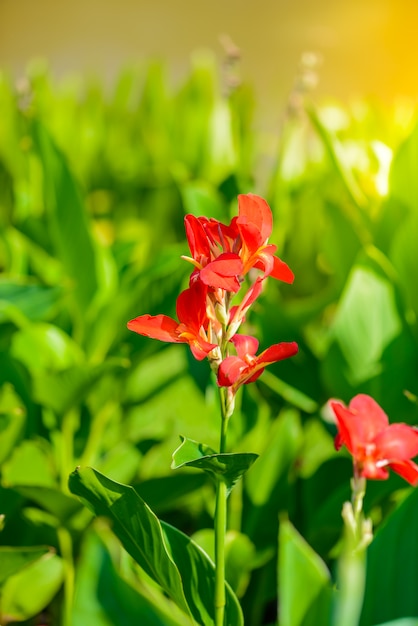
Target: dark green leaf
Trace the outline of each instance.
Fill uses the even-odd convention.
[[[219,454],[206,445],[181,436],[182,443],[173,454],[172,469],[176,469],[187,466],[200,469],[208,473],[216,479],[220,479],[226,483],[229,492],[240,478],[241,478],[258,457],[258,454],[248,453],[225,453]]]
[[[411,490],[409,494],[393,512],[377,532],[373,541],[368,550],[365,598],[360,622],[361,626],[367,626],[403,617],[418,616],[418,598],[413,581],[418,580],[418,537],[416,531],[418,524],[418,490]],[[380,602],[375,602],[378,597]]]
[[[81,314],[84,314],[97,288],[97,283],[94,246],[90,234],[87,216],[80,191],[72,175],[65,158],[54,142],[43,124],[35,120],[32,126],[32,132],[35,145],[40,155],[44,170],[44,194],[52,243],[68,274],[74,283],[74,290]]]
[[[126,626],[132,624],[143,624],[147,626],[186,626],[190,625],[190,620],[182,613],[162,593],[157,595],[156,590],[149,591],[144,581],[140,581],[136,589],[133,585],[134,581],[126,581],[119,571],[115,569],[107,549],[96,533],[88,531],[84,538],[80,558],[77,563],[76,578],[76,589],[72,615],[73,623],[82,626]],[[111,546],[114,554],[116,546]]]
[[[76,470],[70,477],[69,486],[71,491],[83,499],[96,515],[107,516],[113,523],[112,528],[124,547],[148,575],[159,584],[183,611],[192,615],[196,622],[204,626],[213,625],[214,566],[202,551],[185,535],[168,524],[161,523],[133,488],[114,482],[90,468]],[[226,626],[239,626],[243,622],[238,602],[231,590],[227,586]]]

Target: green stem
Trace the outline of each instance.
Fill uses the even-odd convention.
[[[58,530],[58,536],[61,553],[64,563],[65,571],[64,569],[63,600],[63,626],[70,626],[72,619],[72,611],[74,596],[74,587],[75,573],[73,557],[73,549],[71,536],[68,530],[61,526]]]
[[[214,526],[215,540],[215,626],[224,626],[224,619],[226,598],[225,593],[225,537],[227,525],[227,487],[225,483],[222,479],[218,479],[216,483],[216,502]],[[220,453],[226,452],[226,440],[229,417],[227,413],[227,390],[221,387],[220,392],[221,416]]]
[[[224,626],[224,616],[226,599],[225,594],[225,544],[226,522],[226,500],[227,494],[226,483],[219,479],[217,480],[216,497],[215,524],[215,626]]]

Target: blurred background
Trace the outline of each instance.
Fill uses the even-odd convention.
[[[318,94],[346,100],[358,96],[370,96],[387,101],[401,95],[416,97],[418,92],[418,55],[416,34],[418,21],[418,4],[413,0],[319,0],[313,3],[308,0],[261,0],[257,2],[232,0],[207,2],[186,0],[168,1],[124,0],[56,2],[52,0],[0,0],[0,64],[19,76],[30,58],[42,56],[48,59],[53,73],[58,76],[80,70],[96,73],[111,83],[123,65],[156,56],[166,60],[172,77],[178,79],[186,74],[190,58],[194,51],[205,48],[222,58],[224,51],[219,39],[227,35],[242,52],[242,77],[253,84],[258,95],[261,111],[273,117],[291,89],[301,56],[305,52],[315,52],[321,60]]]
[[[214,502],[213,484],[206,475],[169,467],[180,434],[217,448],[219,426],[218,389],[206,362],[196,362],[187,346],[154,341],[126,330],[127,321],[141,314],[176,316],[176,297],[188,284],[190,266],[180,256],[187,253],[184,214],[207,215],[228,224],[237,211],[237,193],[258,192],[273,207],[274,227],[270,241],[296,274],[292,286],[270,279],[241,330],[257,336],[261,350],[280,341],[297,341],[300,350],[294,358],[270,366],[256,382],[244,386],[227,436],[230,451],[256,452],[261,456],[229,498],[231,538],[227,567],[229,580],[243,607],[246,626],[277,626],[277,607],[287,606],[291,626],[328,623],[320,614],[323,596],[299,591],[313,589],[310,570],[334,578],[342,530],[341,505],[348,498],[352,464],[347,452],[334,450],[335,427],[324,409],[330,397],[348,402],[357,393],[371,394],[393,421],[418,425],[418,129],[415,123],[418,91],[418,2],[411,0],[224,1],[188,2],[0,0],[0,556],[6,552],[12,559],[0,558],[0,623],[20,622],[25,626],[123,626],[133,624],[184,626],[185,618],[139,568],[134,568],[103,520],[97,521],[68,490],[68,478],[76,466],[91,466],[112,479],[133,486],[158,517],[184,531],[210,552]],[[361,626],[418,615],[418,494],[395,476],[367,486],[366,513],[372,517],[377,536],[370,549]],[[296,548],[280,566],[287,575],[277,577],[279,517],[294,525],[293,546],[304,540],[302,566]]]

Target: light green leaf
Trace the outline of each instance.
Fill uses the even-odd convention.
[[[210,474],[213,478],[222,480],[227,486],[229,492],[254,462],[258,458],[258,454],[248,453],[216,453],[213,449],[206,445],[181,436],[182,441],[181,445],[177,448],[173,454],[172,469],[178,469],[186,466],[200,469]]]
[[[11,352],[12,356],[23,363],[28,369],[33,374],[41,373],[45,371],[60,371],[81,363],[83,359],[83,352],[73,339],[57,326],[51,324],[41,323],[31,324],[15,333],[13,337]]]
[[[38,547],[34,546],[25,548],[4,546],[0,546],[0,586],[11,576],[28,565],[39,559],[50,551],[50,548],[44,546]]]
[[[345,358],[348,368],[347,377],[354,386],[379,374],[382,366],[381,359],[385,349],[402,331],[402,324],[397,309],[394,289],[392,284],[386,279],[368,267],[356,265],[353,269],[344,291],[333,323],[332,332]]]
[[[185,535],[171,526],[159,520],[132,487],[116,483],[90,468],[77,469],[69,478],[69,487],[72,492],[80,497],[95,514],[107,517],[112,521],[112,529],[124,547],[146,573],[157,582],[181,609],[193,617],[195,621],[203,626],[213,626],[214,568],[212,563],[200,549]],[[240,626],[242,622],[241,611],[237,600],[232,591],[227,586],[226,626]]]
[[[54,467],[52,450],[47,441],[40,439],[35,440],[25,440],[15,449],[13,453],[3,465],[3,485],[8,486],[14,486],[23,485],[26,487],[32,486],[52,488],[56,488],[56,468]]]
[[[61,558],[52,554],[46,554],[43,558],[39,559],[7,579],[3,587],[1,597],[1,624],[13,621],[23,621],[31,618],[47,607],[59,590],[62,584],[64,572],[64,565]]]
[[[331,592],[331,584],[329,571],[323,561],[312,549],[289,521],[284,519],[280,522],[279,539],[279,604],[280,626],[316,626],[329,623]]]

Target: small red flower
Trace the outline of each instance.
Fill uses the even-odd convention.
[[[418,455],[418,431],[414,428],[403,423],[390,424],[387,415],[377,403],[369,395],[359,394],[352,399],[347,409],[341,402],[331,401],[330,405],[336,417],[338,432],[335,441],[336,448],[340,449],[342,445],[346,445],[353,458],[355,476],[379,480],[387,479],[389,475],[388,468],[390,468],[412,485],[418,485],[418,465],[410,459]]]
[[[127,326],[131,330],[141,335],[167,342],[188,343],[194,356],[198,360],[203,360],[218,345],[208,342],[206,332],[208,325],[208,320],[206,312],[206,301],[207,287],[197,280],[177,297],[176,310],[179,322],[165,315],[142,315],[128,322]]]
[[[258,356],[256,354],[259,343],[257,339],[251,336],[240,335],[236,335],[230,340],[234,345],[237,352],[237,356],[228,356],[221,362],[218,372],[218,386],[233,387],[236,389],[241,385],[253,382],[262,374],[266,366],[273,363],[295,355],[299,349],[295,342],[283,342],[269,347]]]

